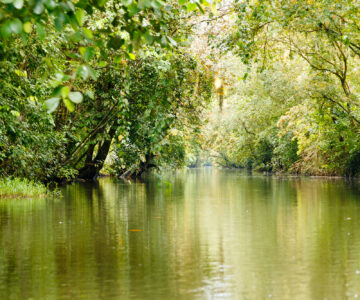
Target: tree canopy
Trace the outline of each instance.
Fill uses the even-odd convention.
[[[298,1],[294,0],[262,1],[164,1],[152,0],[130,1],[81,1],[3,0],[0,5],[0,112],[0,157],[1,175],[24,177],[48,181],[76,178],[90,179],[99,176],[100,170],[127,177],[135,177],[152,168],[192,166],[211,164],[226,167],[246,167],[260,170],[314,174],[357,175],[360,171],[359,128],[360,124],[359,77],[360,40],[359,3],[344,0]]]
[[[205,109],[211,85],[211,72],[184,47],[190,29],[186,20],[195,16],[211,3],[205,2],[171,1],[166,3],[161,1],[12,1],[6,0],[0,5],[0,22],[1,84],[3,88],[0,93],[0,162],[2,174],[34,178],[47,181],[78,177],[87,179],[97,177],[112,147],[119,157],[119,161],[132,160],[134,164],[124,164],[133,173],[144,156],[157,157],[160,163],[161,157],[158,143],[165,143],[176,130],[190,129],[197,124],[190,124],[196,114]],[[131,152],[119,156],[115,141],[123,148],[140,147],[141,151],[135,154]],[[116,162],[118,173],[129,171]],[[179,135],[176,143],[183,144],[186,135]],[[180,158],[185,161],[185,153],[177,153]],[[127,144],[121,143],[121,137],[126,137]],[[180,163],[179,158],[172,158]]]
[[[354,175],[359,172],[359,84],[358,80],[360,39],[359,14],[359,4],[351,1],[234,1],[231,12],[233,19],[229,20],[227,34],[216,40],[217,46],[232,54],[229,59],[235,61],[238,56],[237,64],[244,66],[235,71],[227,72],[246,81],[242,84],[232,83],[228,96],[235,101],[239,111],[234,117],[236,124],[227,129],[226,125],[219,125],[225,136],[229,135],[236,139],[240,150],[235,152],[226,148],[226,144],[219,144],[222,153],[236,165],[247,165],[266,170],[281,170],[313,174],[329,174]]]

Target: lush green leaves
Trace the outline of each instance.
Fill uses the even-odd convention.
[[[60,98],[58,97],[53,97],[55,98],[51,98],[45,101],[45,103],[49,113],[51,113],[55,111],[58,106],[60,102]]]
[[[129,102],[127,117],[121,121],[122,127],[127,129],[121,132],[121,138],[118,143],[116,169],[118,174],[138,175],[151,166],[160,167],[165,164],[176,166],[184,165],[186,153],[186,146],[189,142],[189,132],[199,127],[203,109],[205,108],[211,94],[211,78],[206,73],[202,66],[197,64],[189,55],[180,52],[169,55],[154,55],[141,58],[129,63],[130,68],[128,73],[129,79],[127,91]]]
[[[83,98],[82,94],[79,92],[70,92],[68,95],[68,97],[72,102],[77,103],[77,104],[82,102]]]
[[[234,4],[236,23],[228,33],[221,37],[220,45],[240,57],[243,63],[254,69],[246,80],[253,83],[257,77],[263,85],[249,87],[250,92],[244,87],[236,91],[236,95],[247,95],[238,113],[239,124],[235,128],[230,124],[220,132],[236,141],[237,151],[226,144],[219,148],[222,163],[234,162],[239,165],[250,166],[266,170],[273,169],[279,170],[283,169],[310,174],[354,174],[360,171],[353,163],[358,162],[359,153],[360,99],[358,84],[360,33],[358,22],[360,15],[359,4],[355,2],[322,0],[318,1],[245,1]],[[283,76],[289,77],[289,81],[277,82],[275,70],[283,72]],[[287,66],[292,66],[296,74],[288,70]],[[267,84],[264,76],[274,80]],[[239,72],[233,76],[241,76]],[[292,90],[287,90],[290,85]]]

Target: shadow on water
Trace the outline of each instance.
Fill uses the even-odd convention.
[[[140,182],[126,182],[111,178],[103,178],[95,183],[76,183],[63,187],[63,199],[43,199],[0,201],[0,299],[77,299],[81,298],[102,299],[167,299],[171,297],[189,298],[290,299],[344,299],[360,295],[360,192],[357,182],[347,182],[341,179],[265,176],[233,170],[219,170],[209,168],[166,173],[160,176],[150,175]]]

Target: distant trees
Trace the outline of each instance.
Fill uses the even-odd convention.
[[[270,170],[290,170],[297,172],[316,174],[341,174],[354,175],[360,172],[359,162],[360,152],[359,138],[360,114],[359,84],[360,12],[360,3],[345,1],[298,1],[245,1],[234,3],[233,14],[236,18],[231,31],[219,44],[239,57],[245,65],[253,66],[257,71],[250,74],[250,86],[246,85],[234,91],[234,97],[239,94],[241,109],[238,114],[238,128],[231,130],[240,130],[241,142],[237,151],[241,165],[246,165],[245,160],[255,167]],[[284,76],[284,81],[279,83],[275,77]],[[256,115],[251,116],[247,114],[257,109]],[[256,77],[261,85],[255,86]],[[273,81],[266,84],[270,77]],[[295,73],[288,68],[296,69]],[[249,150],[244,150],[245,144]],[[249,88],[253,91],[243,90]],[[246,103],[252,103],[251,107]]]

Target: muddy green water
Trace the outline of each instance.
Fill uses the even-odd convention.
[[[143,182],[129,184],[109,178],[100,179],[98,183],[76,183],[63,188],[64,199],[0,200],[0,299],[317,299],[360,299],[360,191],[357,185],[334,179],[294,178],[282,178],[246,174],[238,171],[203,169],[150,177]]]

